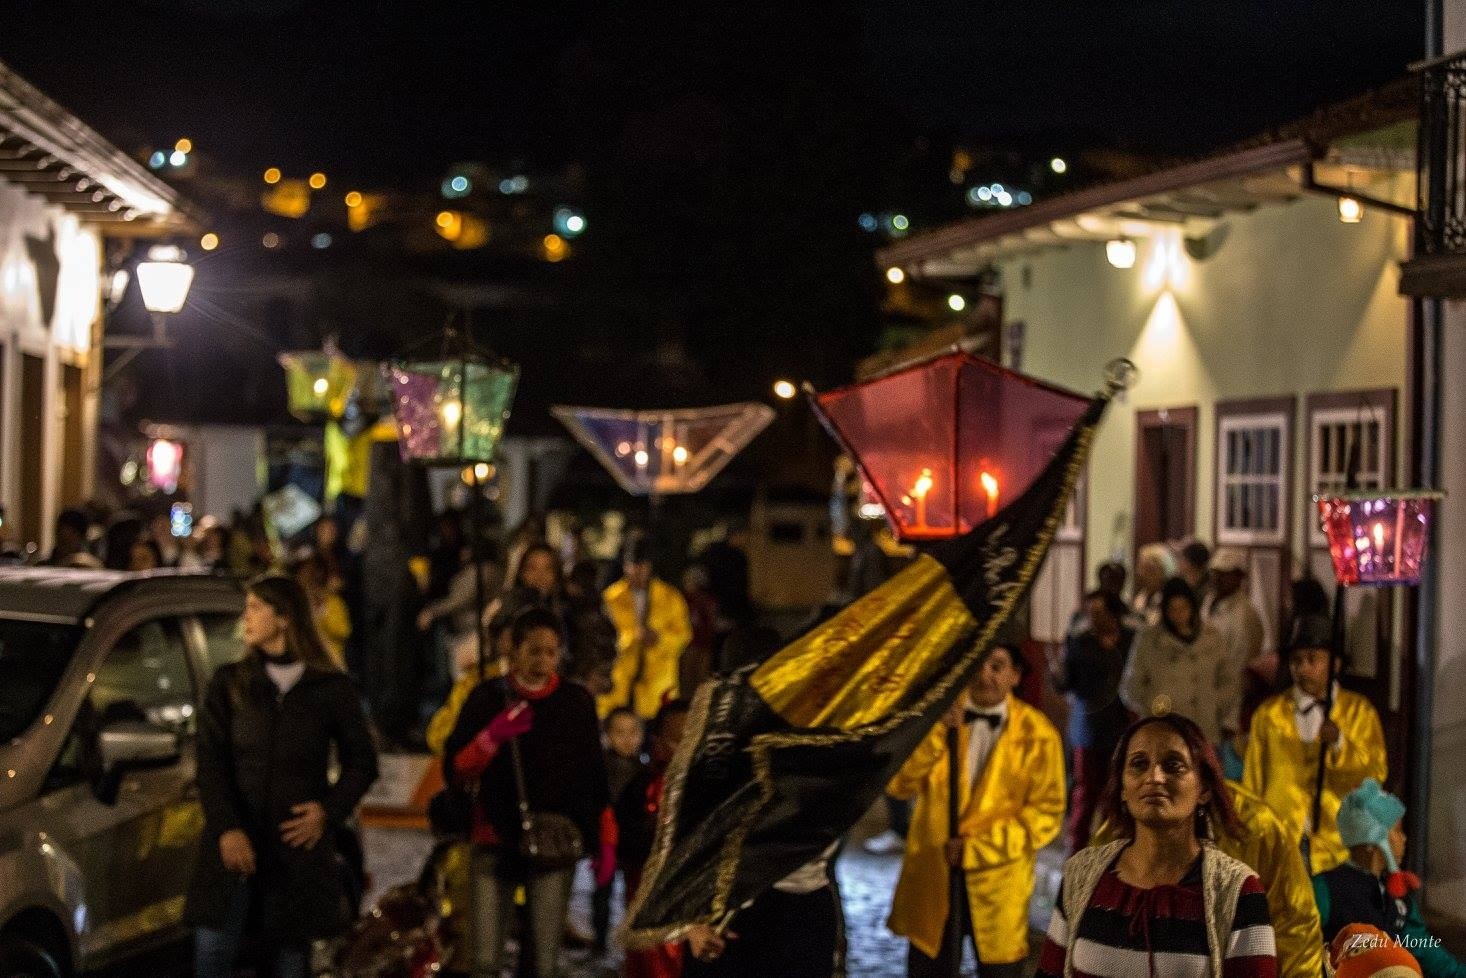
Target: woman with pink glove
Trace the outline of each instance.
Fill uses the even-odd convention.
[[[513,648],[508,676],[483,682],[469,695],[444,751],[445,776],[463,785],[477,786],[472,829],[473,853],[471,931],[474,978],[497,978],[504,963],[505,940],[514,909],[514,889],[525,886],[531,928],[522,942],[532,948],[535,978],[558,976],[558,955],[572,883],[573,867],[550,869],[531,866],[520,856],[520,808],[509,743],[517,739],[530,812],[565,816],[580,833],[583,852],[601,852],[601,819],[609,797],[594,700],[582,686],[562,681],[558,671],[563,643],[559,618],[546,609],[531,606],[514,619],[511,630]]]

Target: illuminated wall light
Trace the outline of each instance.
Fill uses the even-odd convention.
[[[775,382],[773,386],[773,392],[776,397],[785,400],[793,399],[797,393],[797,387],[790,381],[781,379]]]
[[[1129,269],[1135,266],[1137,255],[1137,248],[1135,242],[1129,239],[1113,239],[1106,242],[1105,250],[1107,259],[1112,266],[1118,269]]]
[[[351,191],[346,194],[344,199],[346,206],[354,208],[360,206],[363,199],[361,194],[356,191]]]
[[[902,268],[893,266],[886,270],[885,277],[890,284],[899,285],[903,283],[906,278],[906,274]]]
[[[1356,224],[1362,221],[1364,210],[1362,203],[1358,199],[1347,196],[1340,196],[1337,201],[1339,221],[1346,224]]]
[[[327,178],[325,174],[321,172],[316,172],[311,174],[308,180],[309,187],[314,190],[320,190],[325,188],[327,184]]]
[[[1052,172],[1056,174],[1063,174],[1067,172],[1068,166],[1066,161],[1059,157],[1055,157],[1050,160],[1049,166]]]
[[[965,298],[959,294],[953,293],[948,296],[947,303],[950,309],[954,312],[961,312],[965,310],[967,305]]]
[[[278,183],[282,178],[282,171],[277,167],[268,167],[263,174],[263,180],[266,184],[273,185]]]
[[[220,240],[218,235],[211,232],[202,236],[200,240],[200,246],[203,250],[208,251],[214,250],[219,246]]]

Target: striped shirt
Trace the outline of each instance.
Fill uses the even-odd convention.
[[[1112,865],[1102,877],[1073,934],[1059,902],[1052,915],[1036,978],[1063,978],[1066,950],[1073,940],[1074,978],[1209,978],[1210,958],[1202,888],[1200,859],[1179,884],[1140,889],[1123,882]],[[1264,889],[1255,874],[1247,878],[1238,897],[1229,944],[1224,955],[1224,978],[1277,978],[1274,938]]]

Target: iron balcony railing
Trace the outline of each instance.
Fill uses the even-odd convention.
[[[1414,66],[1420,78],[1420,105],[1417,153],[1418,162],[1416,240],[1416,256],[1466,253],[1466,124],[1466,51]]]

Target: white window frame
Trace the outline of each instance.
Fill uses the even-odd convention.
[[[1223,545],[1256,546],[1284,546],[1287,540],[1288,507],[1290,503],[1288,472],[1292,440],[1287,413],[1279,411],[1268,412],[1227,414],[1218,419],[1217,442],[1215,449],[1215,495],[1217,543]],[[1275,428],[1279,434],[1277,461],[1278,468],[1274,477],[1253,475],[1238,477],[1228,475],[1228,435],[1235,431]],[[1278,493],[1277,524],[1275,529],[1255,528],[1228,527],[1226,506],[1228,485],[1236,482],[1268,484],[1275,481]]]
[[[1322,451],[1322,429],[1329,426],[1377,423],[1379,428],[1375,456],[1367,459],[1362,449],[1360,458],[1359,489],[1385,488],[1390,482],[1389,461],[1392,455],[1393,419],[1388,411],[1376,411],[1366,407],[1315,408],[1309,415],[1308,497],[1306,501],[1310,515],[1310,544],[1314,547],[1327,547],[1327,539],[1323,533],[1313,500],[1314,495],[1343,491],[1342,480],[1325,479],[1320,471]]]

